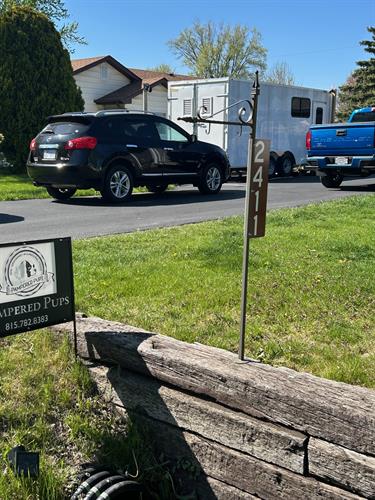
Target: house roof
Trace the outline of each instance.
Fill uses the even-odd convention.
[[[170,81],[196,79],[196,77],[172,73],[159,72],[150,70],[144,70],[140,69],[130,68],[130,70],[145,82],[150,84],[164,77],[168,81]]]
[[[167,88],[169,81],[194,79],[195,77],[184,75],[132,68],[127,68],[111,56],[99,56],[90,58],[71,60],[74,75],[78,74],[104,62],[110,64],[121,73],[128,77],[131,80],[130,83],[106,95],[95,100],[95,104],[124,104],[131,103],[133,98],[142,93],[144,84],[148,84],[152,88],[157,85],[161,85]]]
[[[140,77],[139,77],[129,69],[122,65],[121,63],[111,56],[107,55],[108,56],[101,56],[90,58],[72,60],[71,63],[73,70],[73,76],[87,70],[101,63],[106,62],[114,67],[118,71],[125,76],[131,80],[140,80]]]

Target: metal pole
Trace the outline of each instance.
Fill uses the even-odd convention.
[[[192,102],[193,112],[194,113],[192,117],[196,119],[197,117],[198,104],[197,89],[197,84],[193,84],[193,98]],[[194,120],[193,125],[193,135],[195,135],[197,139],[198,137],[198,124],[196,120]]]
[[[74,341],[74,352],[76,359],[78,355],[77,342],[77,333],[76,316],[76,311],[74,311],[73,327]]]
[[[251,131],[249,135],[247,169],[246,190],[245,207],[244,230],[243,264],[242,269],[242,282],[241,305],[241,318],[240,331],[239,354],[239,359],[244,361],[245,345],[246,321],[247,294],[248,284],[248,268],[249,260],[250,238],[249,230],[250,224],[249,216],[251,187],[251,168],[254,156],[254,150],[256,135],[257,100],[258,102],[259,88],[258,73],[257,71],[252,91],[252,106],[253,110]]]
[[[146,112],[148,111],[148,86],[149,85],[145,84],[143,90],[143,111]]]

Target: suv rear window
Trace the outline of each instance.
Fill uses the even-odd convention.
[[[41,134],[46,133],[52,133],[56,135],[67,135],[71,136],[84,134],[88,130],[89,126],[86,124],[74,122],[51,122],[42,130]]]
[[[375,120],[375,111],[370,111],[372,112],[359,112],[354,114],[352,118],[351,122],[374,122]]]

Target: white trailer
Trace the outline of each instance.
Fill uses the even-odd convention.
[[[293,166],[305,164],[306,153],[305,144],[305,136],[311,124],[328,123],[333,122],[334,100],[334,92],[310,88],[265,83],[261,82],[257,118],[257,137],[271,140],[270,155],[270,176],[276,173],[287,175],[292,173]],[[188,123],[177,119],[182,117],[195,116],[201,105],[206,107],[204,118],[222,121],[238,121],[238,110],[241,105],[226,109],[238,101],[251,99],[251,89],[253,82],[223,78],[168,82],[168,117],[191,134],[196,134],[199,140],[215,144],[224,149],[228,155],[232,171],[241,171],[246,168],[249,128],[223,124]]]

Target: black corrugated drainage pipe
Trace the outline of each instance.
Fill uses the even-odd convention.
[[[126,472],[123,474],[107,466],[92,466],[83,470],[79,475],[80,480],[83,481],[72,495],[70,500],[110,500],[114,499],[139,500],[142,498],[143,486],[133,479],[130,479],[130,475]]]

